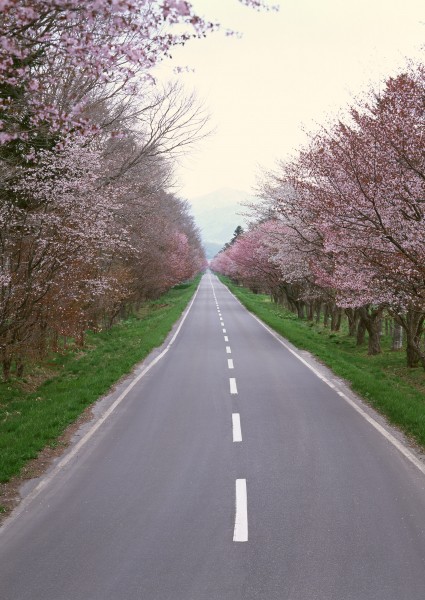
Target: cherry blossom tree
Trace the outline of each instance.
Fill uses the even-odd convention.
[[[114,197],[102,195],[97,186],[97,175],[100,167],[99,156],[84,147],[82,140],[72,142],[60,152],[40,151],[37,164],[31,168],[17,169],[15,176],[8,184],[11,194],[5,195],[0,212],[1,226],[0,241],[2,249],[0,261],[1,292],[0,313],[0,337],[4,371],[7,375],[11,359],[17,348],[21,351],[37,323],[39,307],[56,286],[60,290],[64,280],[68,281],[67,288],[70,295],[74,297],[80,294],[94,294],[102,282],[92,276],[92,272],[97,270],[102,253],[106,250],[113,252],[122,242],[111,230]]]
[[[160,293],[206,266],[199,235],[183,202],[166,191],[172,182],[172,160],[205,134],[206,113],[194,97],[185,94],[177,83],[162,88],[151,78],[152,67],[191,37],[201,37],[219,27],[198,15],[190,3],[183,0],[96,0],[87,4],[71,0],[0,0],[0,248],[0,346],[4,375],[8,379],[12,361],[22,366],[26,355],[46,352],[50,343],[54,349],[59,335],[71,336],[82,345],[85,328],[109,325],[125,306]],[[260,0],[241,0],[244,4],[259,9],[268,7]]]
[[[204,267],[205,260],[199,236],[185,203],[159,189],[143,189],[142,180],[138,181],[138,187],[123,180],[118,184],[109,184],[105,195],[105,162],[81,141],[71,141],[61,152],[39,151],[37,166],[17,170],[17,174],[10,186],[14,188],[9,201],[2,204],[0,241],[2,249],[0,267],[0,345],[5,380],[9,377],[12,360],[21,374],[25,358],[46,352],[49,346],[56,350],[58,336],[71,336],[82,346],[84,339],[84,331],[110,325],[126,304],[158,295],[177,283],[191,277]],[[152,170],[148,170],[149,179],[152,186]]]
[[[340,305],[359,307],[371,338],[379,339],[380,319],[384,305],[390,307],[405,325],[409,364],[413,365],[423,358],[418,342],[423,321],[425,281],[424,262],[424,226],[422,200],[424,196],[423,115],[424,76],[422,68],[412,74],[404,74],[388,81],[383,94],[361,110],[352,112],[353,126],[341,124],[325,139],[317,139],[310,155],[305,155],[306,167],[322,182],[310,197],[314,205],[321,204],[320,227],[323,233],[325,249],[333,254],[335,267],[329,282],[337,289]]]
[[[310,253],[309,266],[317,285],[334,292],[337,305],[357,312],[369,334],[369,354],[378,353],[382,313],[389,309],[404,327],[406,334],[408,364],[413,367],[420,361],[425,365],[423,353],[419,345],[424,319],[425,264],[423,207],[424,187],[423,123],[424,69],[420,66],[411,71],[389,79],[383,92],[372,96],[351,111],[351,119],[316,135],[309,146],[291,163],[281,165],[280,173],[273,178],[294,191],[293,199],[283,195],[277,199],[276,211],[304,242],[306,257],[312,242],[318,242],[316,251]]]
[[[93,100],[97,103],[117,95],[133,97],[145,88],[150,69],[170,52],[173,46],[183,43],[193,36],[200,37],[218,27],[196,14],[190,2],[183,0],[97,0],[87,3],[74,0],[0,0],[0,115],[1,123],[0,144],[4,145],[3,156],[29,154],[36,148],[57,142],[63,132],[79,131],[86,133],[92,130],[93,126],[88,117]],[[58,88],[57,73],[66,71],[69,79]],[[265,5],[261,0],[244,0],[244,4],[259,8]],[[70,82],[72,93],[68,93]]]

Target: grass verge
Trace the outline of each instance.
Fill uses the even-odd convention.
[[[43,365],[38,365],[25,381],[13,380],[8,383],[0,383],[0,483],[6,482],[20,473],[27,462],[37,457],[41,450],[47,446],[54,448],[59,444],[58,438],[70,424],[74,422],[84,410],[104,394],[124,375],[130,372],[133,366],[145,358],[152,349],[161,345],[193,295],[199,281],[199,277],[192,282],[175,287],[157,300],[146,303],[139,313],[114,326],[110,330],[98,333],[88,333],[86,348],[81,351],[72,350],[53,356]],[[37,378],[47,379],[33,390],[27,390]]]
[[[228,278],[220,277],[221,281],[228,287],[247,309],[256,315],[264,322],[300,349],[307,350],[317,357],[337,375],[348,381],[353,389],[358,393],[373,407],[387,417],[388,421],[403,430],[412,440],[425,450],[425,372],[421,369],[408,369],[405,365],[405,355],[403,351],[397,352],[391,351],[391,339],[384,336],[382,340],[383,353],[376,356],[367,356],[367,347],[356,347],[354,339],[348,336],[347,331],[343,328],[341,332],[331,332],[320,324],[298,319],[294,314],[271,302],[268,296],[261,294],[255,294],[232,283]]]

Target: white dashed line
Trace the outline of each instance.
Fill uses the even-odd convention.
[[[226,329],[223,328],[223,333],[226,333]]]
[[[236,380],[235,378],[231,378],[229,379],[230,387],[230,393],[232,394],[236,394],[238,393],[236,384]]]
[[[230,369],[234,369],[233,359],[228,359],[228,368]]]
[[[248,311],[248,313],[283,346],[321,380],[332,389],[387,440],[407,459],[419,470],[425,475],[425,464],[420,460],[401,442],[396,438],[371,416],[366,412],[353,400],[345,393],[337,389],[337,386],[324,375],[315,367],[307,362],[296,350],[292,348],[271,329],[256,316]],[[229,294],[241,305],[241,303],[231,291],[223,285]]]
[[[226,353],[231,354],[231,350],[230,346],[226,346]]]
[[[229,341],[228,336],[225,335],[224,337],[224,341],[227,342]]]
[[[233,413],[232,416],[232,426],[233,442],[242,442],[242,436],[240,418],[240,414],[238,413]]]
[[[247,504],[247,492],[246,479],[236,479],[236,501],[235,520],[233,540],[235,542],[244,542],[248,541],[248,527]]]

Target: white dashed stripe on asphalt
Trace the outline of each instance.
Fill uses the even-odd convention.
[[[246,479],[236,479],[236,501],[235,520],[233,540],[235,542],[244,542],[248,541],[248,526],[247,503],[247,490]]]
[[[233,413],[232,416],[232,426],[233,442],[242,442],[242,436],[240,418],[240,414],[238,413]]]

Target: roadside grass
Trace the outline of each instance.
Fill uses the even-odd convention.
[[[50,356],[44,364],[35,366],[27,378],[0,384],[0,484],[9,481],[13,476],[18,475],[29,460],[36,458],[39,452],[48,445],[53,448],[62,444],[57,439],[70,424],[74,422],[84,410],[102,396],[124,375],[129,373],[134,365],[144,359],[152,349],[161,345],[193,295],[199,282],[200,276],[192,282],[178,285],[155,301],[146,302],[138,313],[115,325],[109,330],[98,333],[87,332],[86,347],[82,350],[70,349],[63,353]],[[45,380],[34,389],[30,381]]]
[[[353,389],[363,397],[367,403],[386,416],[389,422],[403,430],[412,440],[425,450],[425,373],[422,368],[410,369],[405,366],[405,351],[391,352],[391,340],[388,335],[382,338],[382,354],[375,356],[367,356],[367,344],[363,347],[356,347],[354,338],[348,336],[347,328],[343,327],[340,332],[331,332],[322,325],[299,319],[289,311],[273,303],[267,295],[254,293],[247,289],[235,285],[227,278],[220,276],[220,280],[228,287],[247,309],[256,315],[264,322],[300,349],[307,350],[332,369],[334,373],[348,381]]]

